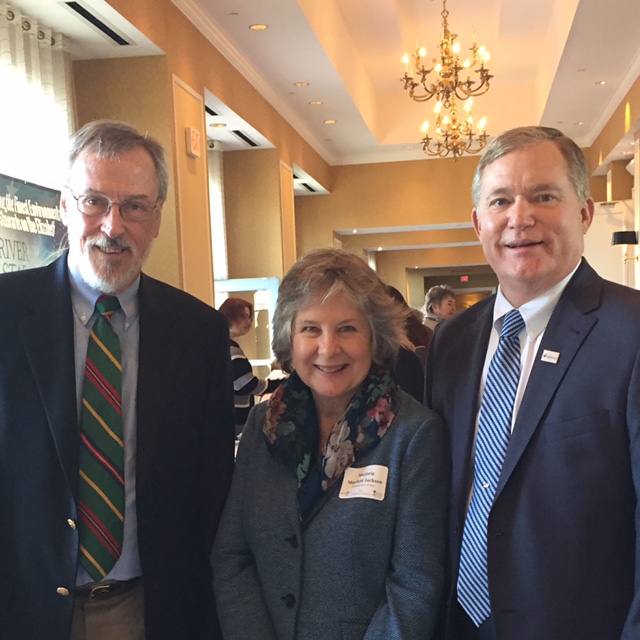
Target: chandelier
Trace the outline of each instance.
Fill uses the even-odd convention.
[[[405,72],[401,80],[404,84],[404,89],[415,102],[425,102],[435,97],[437,101],[436,108],[436,129],[437,139],[431,137],[427,134],[428,122],[423,125],[424,138],[422,139],[423,149],[428,155],[444,157],[451,153],[455,159],[465,153],[478,153],[486,144],[485,119],[479,123],[479,130],[475,132],[471,107],[471,98],[482,95],[488,91],[492,76],[485,65],[489,59],[489,55],[483,46],[478,47],[475,41],[469,49],[472,57],[460,62],[460,44],[456,42],[457,34],[451,33],[448,22],[449,13],[443,0],[441,41],[438,46],[440,55],[432,60],[432,66],[428,68],[425,64],[427,54],[425,48],[418,48],[412,56],[413,62],[408,54],[403,55],[402,61],[405,66]],[[464,106],[465,118],[458,121],[457,111],[457,100],[466,101]],[[472,69],[478,78],[473,79],[471,75]],[[442,113],[443,109],[449,113]]]
[[[478,124],[478,133],[473,130],[472,99],[468,98],[463,108],[466,114],[463,120],[458,120],[456,99],[453,95],[450,100],[449,114],[442,115],[442,103],[438,102],[435,107],[436,119],[435,123],[437,138],[433,138],[428,135],[429,122],[427,120],[422,126],[422,130],[425,135],[421,141],[424,152],[431,156],[445,157],[451,153],[454,161],[465,153],[477,153],[485,147],[488,135],[485,130],[486,124],[486,118],[482,118]]]

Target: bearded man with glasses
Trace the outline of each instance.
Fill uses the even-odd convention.
[[[0,637],[4,640],[184,640],[219,638],[212,593],[209,554],[232,473],[234,440],[233,395],[227,322],[217,311],[189,295],[140,272],[160,229],[162,207],[167,197],[168,175],[163,149],[156,141],[121,122],[99,121],[84,126],[71,141],[67,181],[61,197],[61,217],[68,231],[69,251],[49,266],[0,276],[0,443]],[[86,392],[91,385],[102,392],[97,401]],[[96,407],[105,398],[106,414]]]

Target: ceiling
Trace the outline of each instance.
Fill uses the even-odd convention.
[[[432,117],[432,102],[417,104],[402,91],[402,55],[425,45],[432,55],[441,33],[442,0],[257,0],[172,0],[244,76],[248,78],[329,164],[350,164],[423,158],[420,124]],[[584,147],[591,144],[640,73],[640,2],[633,0],[448,0],[449,24],[464,52],[475,38],[491,52],[489,67],[494,76],[488,93],[474,100],[474,114],[488,117],[488,133],[494,135],[513,126],[536,124],[558,127]],[[624,157],[632,148],[624,143],[616,150],[615,160]],[[265,31],[251,31],[250,24],[268,24]],[[336,125],[323,124],[326,119],[336,120]],[[308,86],[296,87],[295,82],[309,82]]]
[[[424,45],[432,55],[441,33],[441,0],[176,0],[172,1],[265,97],[330,165],[424,159],[420,143],[422,121],[432,118],[433,101],[420,104],[411,100],[402,89],[402,55]],[[640,1],[634,0],[448,0],[449,24],[464,52],[475,38],[490,51],[491,90],[474,100],[475,117],[487,116],[490,136],[518,125],[541,124],[560,128],[582,146],[589,146],[640,73]],[[73,59],[159,54],[163,53],[103,0],[12,0],[12,5],[67,36]],[[227,149],[249,148],[246,138],[262,149],[272,144],[211,94],[207,94],[207,123],[227,124],[220,128],[207,127],[207,135]],[[129,44],[121,46],[70,6],[86,10]],[[631,133],[607,160],[631,156]],[[322,187],[295,168],[312,188],[322,192]],[[259,23],[269,25],[265,31],[251,31],[248,26]],[[308,86],[298,87],[295,82],[309,82]],[[331,118],[336,124],[323,124]]]

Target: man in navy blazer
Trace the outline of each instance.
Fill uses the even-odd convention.
[[[84,126],[72,140],[68,178],[61,200],[62,219],[68,230],[69,251],[49,266],[0,276],[0,586],[0,637],[4,640],[189,640],[219,637],[212,592],[209,555],[218,521],[228,491],[233,464],[234,423],[227,323],[217,311],[187,294],[140,273],[142,265],[159,230],[161,210],[167,194],[167,169],[161,145],[120,122],[100,121]],[[104,580],[93,581],[79,560],[81,546],[78,501],[80,433],[79,421],[86,352],[96,299],[103,293],[117,296],[121,307],[111,318],[122,349],[122,397],[125,507],[122,552]]]
[[[429,352],[426,401],[449,425],[452,454],[452,504],[450,516],[450,590],[446,624],[448,640],[635,640],[640,637],[639,511],[637,502],[640,486],[640,292],[601,279],[582,257],[584,236],[594,217],[586,164],[580,149],[557,129],[526,127],[505,132],[491,143],[477,167],[473,185],[473,222],[488,261],[500,280],[498,293],[448,321],[436,335]],[[490,610],[487,618],[474,622],[467,607],[460,604],[457,588],[465,521],[473,493],[478,415],[489,364],[497,346],[503,315],[518,308],[527,326],[520,332],[521,358],[520,378],[508,435],[509,439],[486,525],[485,552]],[[471,593],[479,597],[483,586],[473,583]],[[475,554],[469,553],[461,562],[474,562]]]

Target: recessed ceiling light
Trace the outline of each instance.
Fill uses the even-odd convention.
[[[359,232],[357,231],[359,230],[356,229],[352,230],[353,235],[354,234],[356,234]]]
[[[606,81],[602,80],[598,81],[596,81],[595,85],[605,85],[606,83]]]
[[[323,104],[323,101],[311,101],[310,100],[309,105],[315,106],[318,106]]]
[[[382,247],[380,245],[377,249],[378,251],[382,251]]]
[[[264,24],[254,24],[249,26],[249,29],[255,31],[263,31],[268,29],[268,25]]]
[[[576,122],[575,125],[577,126],[581,126],[584,124],[581,122]]]
[[[299,87],[305,87],[309,86],[310,83],[309,82],[305,82],[299,81],[301,82],[296,82],[295,81],[294,86]]]
[[[227,127],[227,124],[225,123],[210,123],[210,125],[209,126],[213,128],[223,128]]]
[[[324,124],[331,125],[336,124],[337,121],[333,119],[329,119],[324,121]]]

